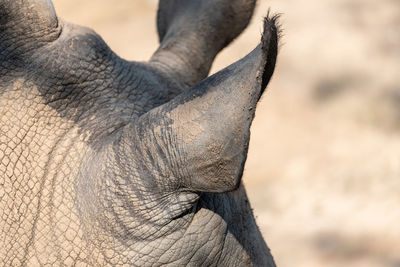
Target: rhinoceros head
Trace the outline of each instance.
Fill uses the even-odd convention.
[[[238,266],[247,265],[274,266],[273,260],[256,224],[241,181],[249,144],[250,128],[257,104],[273,73],[278,49],[278,31],[275,17],[266,16],[260,44],[244,58],[207,78],[214,57],[247,26],[255,6],[255,0],[160,0],[157,20],[160,46],[148,62],[130,62],[122,59],[112,52],[101,38],[92,30],[68,23],[58,18],[50,0],[0,0],[0,259],[2,266],[37,265],[122,265],[155,266],[166,264],[181,266]]]

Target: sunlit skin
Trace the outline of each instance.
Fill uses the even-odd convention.
[[[246,0],[160,1],[158,15],[159,48],[148,62],[142,63],[125,61],[112,52],[100,37],[92,30],[65,22],[57,17],[50,0],[0,0],[0,194],[0,263],[5,266],[76,265],[102,266],[108,265],[158,266],[163,264],[182,266],[275,266],[268,248],[256,224],[241,181],[250,137],[250,128],[256,106],[274,71],[278,44],[278,31],[275,17],[266,16],[260,44],[244,58],[212,76],[206,77],[217,53],[243,31],[252,15],[256,1]]]

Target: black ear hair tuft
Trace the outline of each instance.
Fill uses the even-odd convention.
[[[262,77],[262,81],[261,86],[262,88],[260,97],[268,84],[273,74],[275,67],[278,51],[279,44],[279,40],[281,36],[281,31],[279,22],[280,14],[271,15],[270,9],[264,19],[264,28],[263,33],[261,39],[263,53],[265,65]]]

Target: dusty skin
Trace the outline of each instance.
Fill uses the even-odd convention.
[[[252,136],[244,180],[257,220],[279,266],[366,266],[387,267],[400,266],[400,207],[400,109],[400,65],[400,7],[397,1],[390,0],[376,1],[371,0],[283,1],[260,1],[250,27],[229,47],[220,54],[213,66],[214,72],[242,57],[254,47],[261,32],[260,23],[268,7],[273,7],[273,12],[283,12],[284,38],[277,70],[268,91],[258,106],[256,117],[252,127]],[[154,16],[156,1],[141,1],[123,0],[117,2],[106,0],[97,1],[53,0],[60,17],[94,28],[118,54],[133,60],[147,60],[156,48],[157,40]]]
[[[395,267],[400,266],[400,228],[397,224],[400,220],[400,109],[400,65],[400,7],[397,0],[344,0],[266,1],[260,0],[251,24],[244,34],[220,54],[213,66],[213,73],[245,55],[256,45],[261,33],[261,21],[268,7],[273,7],[273,11],[283,13],[284,34],[283,43],[276,72],[268,91],[258,105],[256,117],[252,127],[252,136],[244,180],[260,228],[271,249],[278,266],[358,266]],[[133,60],[148,60],[158,45],[154,15],[157,4],[155,0],[119,0],[118,4],[110,0],[85,1],[71,0],[53,0],[58,15],[75,23],[88,26],[96,30],[118,55]],[[12,123],[20,123],[17,115]]]
[[[0,263],[6,266],[33,266],[62,265],[73,266],[275,266],[274,260],[256,222],[242,180],[250,139],[250,129],[257,105],[275,70],[280,35],[278,20],[279,16],[267,14],[262,22],[262,35],[254,49],[241,59],[210,76],[209,71],[216,55],[246,28],[253,14],[256,0],[160,1],[157,13],[157,25],[160,44],[148,62],[127,61],[115,54],[97,33],[89,28],[70,23],[58,17],[50,0],[0,0],[0,7],[0,173]]]

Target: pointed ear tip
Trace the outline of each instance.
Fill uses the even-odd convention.
[[[282,27],[280,23],[280,19],[282,15],[282,14],[279,13],[273,14],[269,9],[267,14],[264,18],[264,23],[263,27],[262,42],[263,44],[267,43],[267,44],[272,41],[278,43],[278,42],[282,35]]]
[[[278,53],[279,43],[279,39],[281,35],[281,27],[279,21],[281,14],[272,14],[269,10],[267,14],[264,18],[264,28],[261,40],[261,49],[263,54],[262,61],[263,66],[261,81],[261,91],[260,98],[268,84],[274,72]]]

